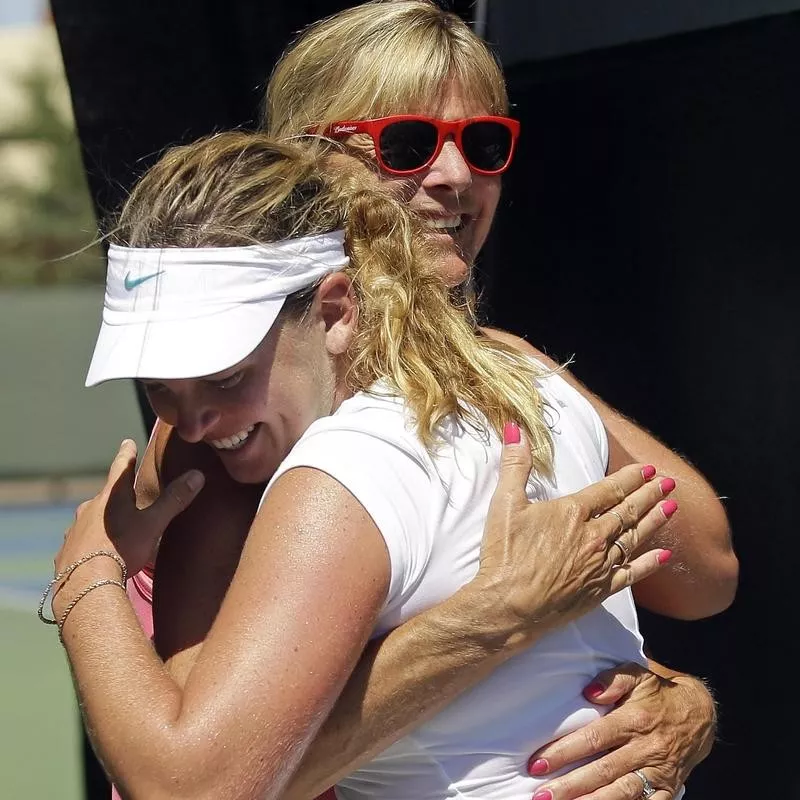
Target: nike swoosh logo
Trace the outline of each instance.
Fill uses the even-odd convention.
[[[131,291],[138,286],[163,273],[163,271],[159,271],[139,278],[133,279],[130,278],[130,273],[126,274],[124,281],[124,287],[127,291]]]

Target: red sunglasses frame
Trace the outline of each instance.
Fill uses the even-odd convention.
[[[472,172],[483,175],[500,175],[508,169],[513,159],[520,130],[520,123],[516,120],[506,117],[496,116],[480,116],[454,120],[444,120],[418,115],[395,115],[369,120],[341,121],[333,123],[318,134],[331,138],[342,138],[357,134],[368,134],[372,139],[377,160],[381,168],[389,174],[406,176],[418,173],[428,168],[439,156],[447,138],[451,135],[459,151]],[[421,166],[408,170],[400,170],[392,168],[385,163],[381,154],[379,144],[381,132],[392,123],[415,121],[430,123],[437,131],[437,143],[433,153]],[[473,165],[465,153],[462,144],[462,133],[471,123],[490,122],[499,124],[506,128],[511,135],[511,145],[508,157],[504,165],[498,170],[482,170]],[[318,130],[311,130],[313,134]]]

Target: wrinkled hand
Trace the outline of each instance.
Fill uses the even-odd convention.
[[[692,769],[708,755],[713,744],[716,730],[716,716],[713,698],[701,682],[686,675],[671,679],[663,678],[636,664],[625,664],[618,668],[601,673],[585,691],[587,698],[598,704],[618,704],[607,715],[547,745],[532,756],[529,763],[530,774],[541,777],[584,759],[604,753],[606,754],[541,786],[536,793],[550,791],[553,800],[638,800],[642,795],[643,783],[632,771],[640,768],[656,790],[650,800],[673,800]]]
[[[479,571],[469,588],[496,597],[494,621],[508,634],[509,646],[524,648],[541,635],[543,630],[560,627],[592,610],[612,594],[658,571],[669,558],[670,552],[659,548],[641,552],[642,547],[678,507],[673,501],[662,502],[674,485],[674,481],[654,480],[654,467],[633,464],[578,492],[552,501],[529,502],[524,490],[531,468],[531,455],[523,431],[519,443],[504,446],[499,482],[491,503],[484,532]],[[622,567],[623,553],[617,542],[630,554],[640,553]]]
[[[203,486],[203,474],[193,469],[175,479],[147,509],[137,509],[134,484],[137,451],[134,441],[126,440],[122,444],[110,468],[105,485],[96,497],[81,504],[77,509],[74,522],[66,532],[63,544],[55,559],[55,572],[59,572],[88,553],[99,550],[109,550],[118,554],[126,564],[129,574],[135,574],[146,564],[170,522],[193,501]]]

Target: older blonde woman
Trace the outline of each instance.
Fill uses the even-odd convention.
[[[314,25],[291,47],[274,72],[267,95],[266,124],[273,135],[317,143],[309,134],[324,134],[347,152],[376,167],[376,173],[428,221],[431,241],[439,246],[439,272],[449,285],[462,286],[491,225],[500,191],[500,173],[510,165],[516,132],[508,118],[503,77],[485,47],[458,18],[420,0],[391,3],[367,3]],[[376,645],[361,667],[364,679],[353,683],[353,704],[340,703],[303,771],[309,787],[322,788],[369,753],[386,746],[436,704],[445,702],[484,673],[485,643],[496,620],[474,618],[468,608],[441,607],[416,619],[405,632],[400,628],[379,650]],[[176,436],[160,424],[138,485],[144,499],[157,496],[159,481],[194,465],[206,471],[206,489],[194,508],[168,531],[160,558],[156,641],[163,655],[177,659],[203,637],[217,610],[260,495],[259,489],[235,482],[219,465],[200,425],[185,423]],[[576,797],[607,785],[608,797],[636,797],[643,783],[632,771],[642,767],[656,784],[673,793],[695,760],[706,751],[714,708],[701,685],[679,677],[677,685],[636,670],[641,690],[612,715],[594,724],[590,737],[572,735],[543,750],[531,764],[536,772],[552,770],[597,751],[615,747],[610,755],[543,787],[559,798]],[[654,463],[677,477],[682,514],[665,529],[661,541],[677,552],[680,569],[668,570],[636,585],[636,600],[649,609],[684,618],[705,616],[725,608],[734,593],[737,572],[724,513],[711,488],[697,472],[662,445],[576,384],[598,411],[610,435],[609,471],[632,460]],[[213,537],[214,559],[188,560],[181,537],[208,538],[222,529],[226,535]],[[613,702],[630,684],[628,673],[619,673],[607,693],[595,682],[590,690],[600,699]],[[526,565],[519,563],[505,570],[506,590],[510,593],[530,584]],[[544,505],[536,531],[556,540],[564,523]],[[485,331],[551,364],[529,345],[499,331]],[[213,567],[217,587],[194,579]],[[147,575],[139,575],[136,592],[149,592]],[[412,656],[418,667],[411,673],[400,669]],[[362,716],[359,691],[368,697]],[[481,161],[488,154],[500,162]],[[542,598],[528,596],[533,606]]]

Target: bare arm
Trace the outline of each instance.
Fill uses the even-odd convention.
[[[600,416],[608,432],[610,451],[609,472],[613,472],[625,464],[637,462],[655,464],[662,474],[672,476],[678,485],[673,495],[682,509],[656,536],[655,541],[659,546],[672,549],[676,554],[668,567],[636,585],[633,589],[637,604],[653,612],[680,619],[698,619],[721,612],[733,602],[738,580],[738,561],[733,551],[728,521],[723,507],[715,491],[696,469],[646,431],[610,407],[566,371],[561,374],[590,401]],[[522,339],[506,332],[488,329],[487,334],[533,356],[554,369],[558,364]]]
[[[314,470],[295,469],[277,481],[253,525],[234,578],[213,627],[183,688],[174,681],[144,638],[124,593],[108,585],[88,594],[73,607],[62,633],[91,737],[115,781],[129,796],[153,799],[172,797],[278,797],[335,699],[362,650],[386,594],[390,574],[384,542],[366,512],[336,481]],[[56,562],[59,570],[89,551],[119,547],[124,558],[127,544],[156,529],[185,504],[189,483],[169,491],[146,511],[135,510],[131,478],[136,449],[129,443],[115,461],[106,490],[80,509]],[[71,598],[94,579],[119,577],[112,559],[97,558],[75,571],[54,599],[54,613],[63,614]],[[106,530],[127,532],[109,540]]]
[[[522,491],[531,466],[528,449],[508,446],[504,453],[501,480],[486,527],[480,576],[443,603],[404,624],[380,642],[371,642],[285,794],[293,798],[312,798],[412,730],[521,649],[534,643],[538,638],[592,608],[606,596],[605,591],[592,591],[591,571],[570,560],[586,534],[585,524],[576,521],[568,502],[528,504]],[[174,521],[162,542],[155,585],[156,644],[179,683],[187,677],[228,582],[220,564],[233,571],[242,539],[238,532],[243,521],[230,501],[246,500],[245,490],[214,468],[201,496]],[[660,512],[645,514],[663,498],[656,484],[647,484],[648,499],[642,503],[642,493],[630,495],[647,518],[640,527],[643,534],[665,522]],[[653,553],[635,566],[629,580],[658,568]],[[641,470],[628,468],[623,483],[626,489],[643,486]],[[602,507],[613,505],[618,498],[614,484],[607,482]],[[181,457],[167,472],[186,469],[188,461]],[[170,461],[187,452],[185,446],[177,442]]]

